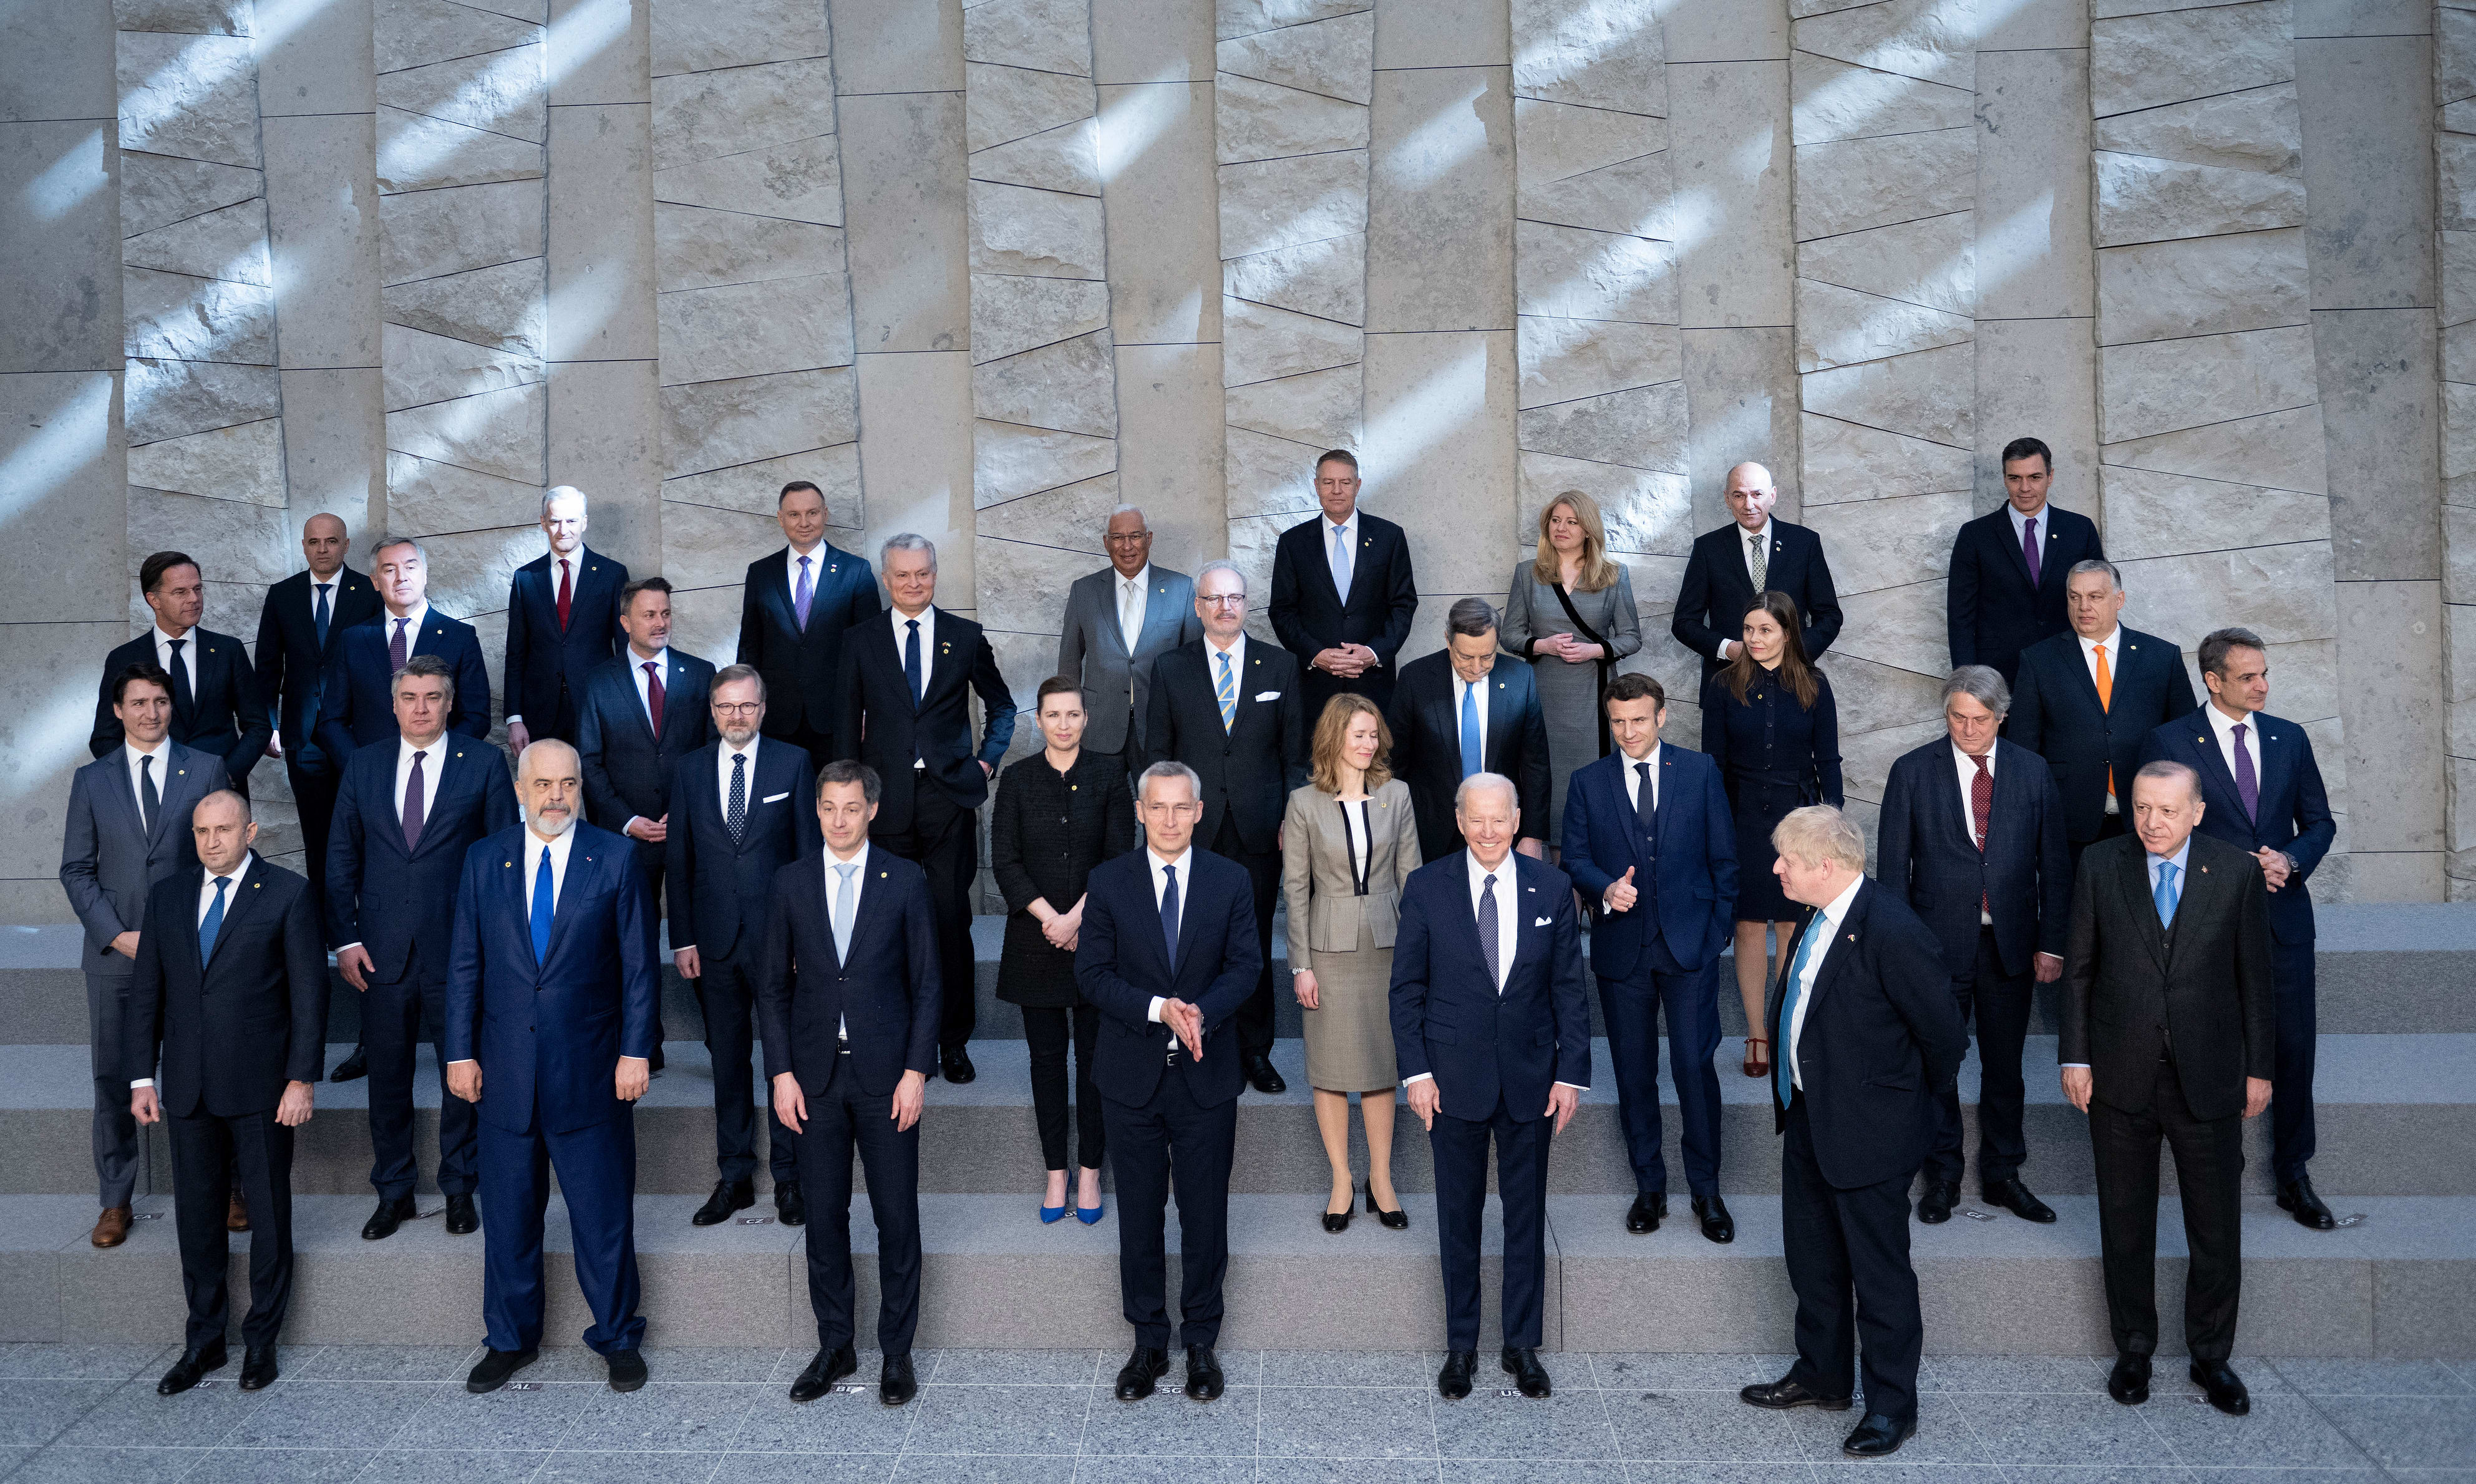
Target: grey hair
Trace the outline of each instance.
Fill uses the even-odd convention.
[[[1164,760],[1151,764],[1137,779],[1136,796],[1139,801],[1147,798],[1147,785],[1155,779],[1181,778],[1187,781],[1195,799],[1201,802],[1201,784],[1200,776],[1193,768],[1175,760]]]
[[[2109,579],[2114,590],[2119,592],[2124,590],[2120,571],[2114,563],[2101,558],[2088,558],[2072,564],[2067,573],[2067,581],[2082,575],[2093,573],[2103,574]]]
[[[713,678],[709,690],[717,690],[724,684],[752,680],[756,685],[760,702],[766,700],[766,687],[762,675],[754,665],[735,663],[717,670]]]
[[[383,532],[374,538],[368,549],[369,559],[375,561],[382,551],[397,546],[410,546],[426,564],[426,550],[414,536]]]
[[[1519,790],[1511,779],[1502,775],[1489,772],[1476,772],[1464,778],[1454,792],[1454,809],[1457,814],[1464,812],[1467,798],[1475,790],[1501,789],[1519,809]]]
[[[2008,713],[2012,700],[2009,686],[1998,671],[1989,666],[1972,664],[1959,667],[1952,672],[1942,689],[1942,706],[1946,712],[1955,696],[1967,695],[1999,717]]]
[[[1242,595],[1247,593],[1249,584],[1245,572],[1234,562],[1226,558],[1218,558],[1204,563],[1196,574],[1194,579],[1196,589],[1200,593],[1205,579],[1214,573],[1225,571],[1235,577],[1239,583]]]
[[[1497,609],[1484,598],[1466,597],[1453,603],[1448,610],[1447,628],[1448,636],[1481,636],[1498,629]]]
[[[548,518],[555,502],[564,498],[572,498],[581,506],[589,505],[588,497],[580,488],[570,485],[559,485],[548,488],[543,495],[540,513],[543,518]]]
[[[2267,646],[2255,631],[2240,627],[2230,627],[2215,631],[2204,637],[2197,650],[2196,660],[2199,669],[2205,673],[2218,675],[2223,680],[2227,676],[2226,664],[2229,653],[2235,648],[2250,648],[2266,655]]]
[[[432,655],[416,655],[409,657],[405,665],[394,672],[390,679],[389,693],[391,699],[408,678],[434,678],[442,680],[445,690],[445,703],[452,707],[456,703],[456,683],[452,668],[442,656]]]
[[[2158,759],[2141,766],[2135,776],[2135,781],[2146,779],[2179,779],[2185,783],[2194,801],[2201,798],[2201,785],[2196,770],[2183,763],[2166,759]]]
[[[929,569],[933,574],[937,569],[937,557],[935,544],[926,536],[913,532],[902,532],[889,537],[882,543],[880,550],[880,565],[893,551],[926,551],[929,559]]]
[[[1775,853],[1809,865],[1834,860],[1846,866],[1853,874],[1863,876],[1867,864],[1866,841],[1861,828],[1840,809],[1827,805],[1809,805],[1791,810],[1772,830],[1770,842]]]
[[[1121,504],[1113,508],[1109,513],[1109,519],[1113,519],[1119,515],[1132,513],[1144,519],[1148,528],[1149,523],[1142,510],[1138,506],[1131,504]]]

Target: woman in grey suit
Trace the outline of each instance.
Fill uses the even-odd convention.
[[[1408,784],[1391,777],[1386,760],[1392,740],[1379,708],[1364,695],[1343,694],[1329,699],[1314,732],[1312,781],[1289,796],[1283,833],[1289,960],[1303,1019],[1307,1072],[1320,1133],[1330,1164],[1333,1187],[1322,1219],[1326,1232],[1346,1231],[1354,1210],[1355,1193],[1349,1156],[1349,1094],[1358,1092],[1370,1154],[1367,1206],[1388,1229],[1403,1229],[1409,1224],[1391,1184],[1391,1158],[1398,1070],[1390,1026],[1390,980],[1399,889],[1422,862]]]
[[[1618,662],[1639,652],[1643,638],[1627,566],[1608,556],[1603,519],[1593,498],[1577,489],[1557,495],[1539,515],[1536,556],[1513,575],[1500,638],[1502,646],[1532,663],[1547,731],[1551,771],[1548,840],[1559,842],[1570,779],[1574,770],[1606,754],[1608,747],[1602,697]]]

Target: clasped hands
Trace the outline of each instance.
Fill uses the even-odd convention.
[[[1381,663],[1379,656],[1368,646],[1355,643],[1346,643],[1325,649],[1317,654],[1312,662],[1315,667],[1341,678],[1355,678]]]
[[[1405,1096],[1413,1113],[1421,1119],[1424,1127],[1432,1133],[1433,1120],[1440,1106],[1441,1096],[1436,1079],[1429,1076],[1410,1081],[1405,1088]],[[1559,1083],[1551,1085],[1548,1104],[1542,1115],[1554,1118],[1552,1133],[1562,1134],[1578,1107],[1578,1089]]]

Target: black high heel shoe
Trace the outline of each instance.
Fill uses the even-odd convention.
[[[1338,1213],[1326,1211],[1322,1214],[1324,1231],[1329,1234],[1339,1234],[1346,1231],[1351,1221],[1354,1210],[1355,1202],[1354,1199]]]
[[[1377,1203],[1371,1184],[1367,1192],[1367,1208],[1370,1213],[1375,1215],[1384,1227],[1391,1230],[1406,1230],[1409,1224],[1405,1209],[1383,1210]]]

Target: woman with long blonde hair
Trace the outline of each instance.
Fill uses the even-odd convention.
[[[1641,651],[1643,638],[1628,568],[1609,555],[1603,518],[1595,501],[1584,491],[1570,489],[1557,494],[1539,514],[1536,556],[1513,574],[1500,637],[1502,646],[1531,662],[1548,733],[1551,774],[1548,836],[1551,846],[1560,840],[1568,782],[1573,770],[1605,754],[1608,746],[1602,697],[1618,662]]]

